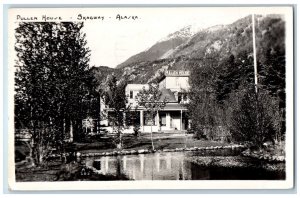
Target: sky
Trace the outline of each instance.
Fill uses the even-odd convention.
[[[123,62],[131,56],[143,51],[155,44],[155,43],[169,34],[178,30],[188,25],[193,25],[194,28],[199,29],[222,24],[229,24],[252,13],[267,14],[277,12],[274,8],[264,9],[256,8],[252,10],[248,8],[171,8],[134,8],[108,9],[104,11],[97,12],[97,11],[92,14],[99,13],[110,17],[113,19],[100,21],[90,20],[85,21],[85,26],[83,30],[86,34],[86,36],[91,53],[90,66],[105,66],[114,67]],[[120,20],[116,19],[117,14],[124,16],[137,16],[139,19]]]
[[[90,66],[102,66],[115,67],[137,53],[144,51],[169,34],[189,25],[198,30],[216,25],[224,25],[232,23],[239,19],[252,14],[280,14],[288,11],[278,7],[257,7],[253,8],[247,7],[147,7],[139,7],[133,8],[125,7],[121,8],[115,7],[109,7],[105,8],[79,8],[27,9],[16,9],[10,10],[10,27],[14,28],[21,21],[17,19],[19,15],[25,18],[29,18],[32,22],[31,17],[37,17],[39,21],[43,21],[43,16],[50,17],[49,22],[51,17],[60,17],[62,21],[77,21],[84,22],[84,26],[82,30],[86,35],[87,45],[91,51],[90,62]],[[132,16],[136,19],[123,19],[119,20],[117,16],[127,17]],[[97,17],[97,19],[90,20],[86,17]],[[11,39],[13,42],[13,32],[10,33]],[[52,21],[59,21],[53,18]],[[9,50],[13,51],[13,47]]]

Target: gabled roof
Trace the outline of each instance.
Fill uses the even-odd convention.
[[[167,103],[173,102],[177,102],[176,98],[170,89],[167,89],[163,88],[162,90],[161,88],[162,95],[160,99],[160,101],[166,100]]]

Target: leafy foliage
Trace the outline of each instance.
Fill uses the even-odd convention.
[[[17,71],[15,77],[15,102],[16,106],[15,110],[16,120],[22,122],[24,126],[19,126],[17,122],[15,127],[25,127],[33,130],[34,145],[37,155],[41,154],[40,148],[46,145],[42,140],[50,141],[52,146],[58,147],[63,153],[64,147],[64,141],[69,132],[74,132],[74,138],[76,139],[81,131],[81,121],[85,114],[84,101],[89,92],[87,82],[91,82],[92,77],[88,71],[89,56],[90,52],[86,45],[85,35],[81,31],[84,23],[74,23],[68,22],[56,23],[20,23],[15,32],[16,41],[15,48],[18,58],[16,62]],[[42,157],[36,157],[37,163],[41,163]],[[42,134],[39,129],[47,129]]]
[[[157,115],[159,110],[161,110],[165,107],[167,100],[167,99],[162,97],[162,93],[159,88],[159,85],[157,84],[148,84],[148,88],[144,87],[143,88],[137,95],[136,98],[138,102],[138,105],[144,107],[146,111],[150,117],[151,121],[151,134],[152,150],[156,149],[154,147],[152,133],[152,129],[155,117],[155,115]]]
[[[219,118],[220,110],[218,106],[214,89],[217,76],[217,72],[218,54],[213,53],[199,61],[199,65],[194,65],[191,74],[190,78],[190,82],[191,86],[189,95],[190,99],[190,103],[186,106],[188,106],[189,117],[191,118],[191,127],[190,131],[194,133],[197,138],[213,139],[217,137],[212,134],[222,123]]]
[[[256,146],[261,147],[265,141],[274,141],[276,137],[276,130],[275,126],[276,114],[276,104],[269,94],[262,90],[256,94],[252,86],[252,88],[243,91],[238,95],[241,95],[241,99],[238,103],[237,108],[234,108],[232,115],[230,128],[233,139],[237,141],[249,142]]]
[[[108,84],[108,89],[104,92],[103,96],[102,96],[106,105],[109,106],[111,112],[112,110],[112,116],[110,119],[112,123],[113,127],[113,129],[117,134],[118,136],[116,140],[116,144],[121,148],[122,144],[122,131],[124,130],[125,124],[125,114],[129,112],[131,107],[127,105],[126,106],[127,100],[127,96],[125,95],[125,91],[126,83],[122,82],[118,84],[115,76],[111,76],[111,77],[108,81],[107,86]]]

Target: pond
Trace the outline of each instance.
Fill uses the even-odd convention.
[[[131,180],[278,180],[285,179],[285,171],[274,171],[265,169],[261,165],[262,162],[253,160],[249,158],[238,156],[239,151],[221,150],[216,151],[194,152],[160,152],[148,154],[117,156],[106,156],[98,158],[87,158],[83,161],[87,166],[91,166],[95,168],[100,175],[113,176],[117,178],[124,177]]]

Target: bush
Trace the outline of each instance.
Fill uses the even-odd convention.
[[[231,117],[231,121],[230,130],[233,140],[240,142],[244,142],[246,141],[250,142],[253,146],[262,147],[265,141],[274,141],[276,133],[276,129],[275,124],[277,120],[277,117],[273,115],[277,108],[273,98],[267,94],[268,93],[261,89],[258,94],[252,90],[246,89],[246,91],[241,91],[240,93],[241,99],[233,109]]]
[[[204,131],[200,124],[199,124],[196,122],[191,122],[191,126],[188,130],[187,133],[191,134],[195,134],[192,136],[197,139],[206,139],[206,137],[204,133]]]

